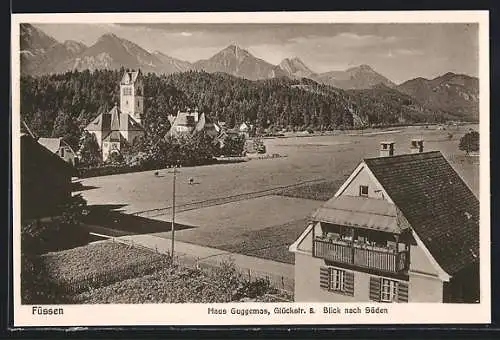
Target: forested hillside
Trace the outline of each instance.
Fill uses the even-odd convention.
[[[320,84],[308,79],[293,80],[285,77],[254,81],[239,78],[226,74],[189,71],[161,77],[152,73],[145,75],[145,111],[144,124],[148,134],[161,136],[169,127],[167,116],[187,107],[196,107],[212,119],[226,122],[227,126],[232,127],[244,121],[254,122],[259,129],[271,128],[318,129],[349,128],[361,121],[367,125],[386,125],[401,122],[409,123],[431,121],[440,121],[453,117],[437,111],[431,111],[417,103],[409,96],[384,86],[366,90],[343,90]],[[95,116],[119,103],[119,83],[123,70],[98,70],[93,72],[85,71],[36,77],[26,76],[21,77],[21,116],[39,136],[65,137],[71,145],[76,145],[82,129]]]

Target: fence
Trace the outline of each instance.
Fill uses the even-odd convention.
[[[278,193],[284,190],[309,184],[324,182],[325,178],[321,178],[302,182],[295,184],[258,191],[250,192],[224,197],[188,203],[180,205],[176,205],[176,212],[180,212],[198,209],[211,206],[220,205],[233,202],[262,197]],[[164,215],[171,211],[172,207],[168,205],[168,207],[146,210],[133,213],[133,215],[150,218]]]
[[[266,293],[267,298],[280,302],[292,301],[292,299],[294,288],[294,280],[290,278],[272,273],[262,271],[258,271],[240,267],[238,270],[241,275],[241,278],[248,282],[252,282],[258,279],[264,279],[279,293],[277,294]],[[228,261],[212,261],[208,262],[203,259],[183,254],[183,255],[174,256],[172,263],[184,268],[196,270],[213,271],[222,266],[222,263]],[[148,251],[152,251],[159,254],[163,254],[157,248],[153,249],[140,244],[132,240],[128,240],[95,233],[91,233],[91,235],[138,248]],[[204,280],[198,280],[200,283],[211,286],[215,288],[221,288],[216,285]],[[228,302],[232,301],[231,292],[228,292]],[[154,266],[154,270],[158,267]]]
[[[275,288],[281,291],[285,291],[289,293],[293,293],[294,289],[294,280],[290,278],[280,275],[263,271],[259,271],[247,268],[241,268],[240,266],[239,270],[243,278],[248,281],[253,281],[257,279],[264,279],[268,281]],[[181,257],[176,257],[175,261],[182,265],[186,267],[203,269],[210,270],[218,265],[211,262],[202,261],[203,259],[186,256]]]

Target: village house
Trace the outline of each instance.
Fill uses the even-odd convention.
[[[425,152],[422,139],[411,141],[410,153],[395,155],[395,143],[390,141],[381,143],[380,157],[363,159],[332,198],[312,214],[310,222],[305,230],[288,249],[295,254],[295,301],[307,302],[477,302],[479,298],[479,201],[439,151]]]
[[[218,137],[221,132],[220,126],[216,123],[212,122],[208,119],[204,113],[199,113],[196,108],[193,112],[189,109],[185,112],[178,111],[177,115],[169,115],[168,119],[171,125],[171,126],[167,135],[173,136],[186,135],[191,135],[203,131],[214,137]]]
[[[76,166],[78,161],[77,155],[73,149],[61,138],[39,138],[38,141],[40,144],[50,151],[59,156],[64,160],[74,166]]]
[[[243,135],[248,139],[249,137],[253,136],[254,132],[254,126],[251,124],[247,122],[244,122],[240,124],[238,128],[238,132]]]
[[[132,144],[135,139],[144,135],[144,130],[141,124],[144,107],[143,100],[144,91],[143,78],[141,71],[133,71],[127,70],[122,77],[120,84],[120,108],[115,104],[113,108],[108,112],[100,114],[86,126],[85,130],[95,135],[99,146],[102,151],[102,157],[103,161],[107,160],[110,154],[115,153],[119,153],[125,143]]]
[[[71,197],[72,191],[72,176],[76,176],[76,170],[72,165],[65,161],[58,155],[43,146],[28,134],[23,133],[21,136],[21,163],[21,213],[22,219],[28,219],[46,217],[57,214],[61,204],[65,203]]]

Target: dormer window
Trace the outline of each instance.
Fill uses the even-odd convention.
[[[368,186],[364,185],[360,185],[359,188],[359,196],[366,197],[368,197]]]

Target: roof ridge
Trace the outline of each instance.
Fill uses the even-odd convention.
[[[434,151],[426,151],[418,153],[413,153],[401,154],[390,156],[381,156],[375,157],[363,158],[364,161],[368,160],[385,159],[389,159],[400,158],[406,156],[413,156],[425,154],[431,154],[433,153],[442,155],[442,153],[441,152],[437,150],[432,150]]]
[[[354,209],[339,208],[337,207],[333,208],[328,206],[322,206],[319,208],[324,209],[333,210],[337,210],[351,212],[355,212],[364,214],[369,215],[385,216],[390,217],[397,217],[397,214],[391,214],[383,213],[368,211],[368,212],[364,210],[358,209],[360,210]]]

